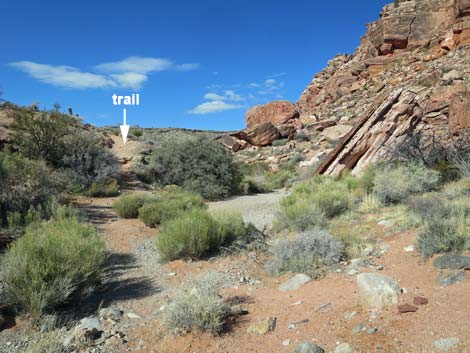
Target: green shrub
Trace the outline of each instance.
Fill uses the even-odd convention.
[[[314,179],[297,184],[293,189],[291,194],[282,199],[280,203],[281,211],[281,219],[285,220],[288,226],[298,230],[302,230],[317,226],[322,226],[325,222],[324,218],[332,218],[341,214],[350,209],[354,203],[355,199],[353,195],[348,188],[348,186],[340,180],[335,180],[329,177],[316,177]]]
[[[209,331],[216,335],[223,330],[227,318],[230,313],[230,305],[223,299],[219,293],[218,281],[213,281],[211,272],[205,276],[195,281],[190,281],[184,285],[177,291],[176,295],[165,309],[164,314],[164,321],[167,328],[174,334],[182,334],[196,330],[203,331]]]
[[[450,199],[455,199],[461,197],[469,197],[470,195],[470,178],[464,178],[462,179],[448,184],[444,186],[443,191],[444,194]]]
[[[6,215],[17,212],[23,216],[32,207],[36,207],[45,204],[49,199],[60,195],[65,188],[65,183],[62,175],[53,171],[42,161],[31,161],[19,154],[0,151],[0,225],[6,225]]]
[[[65,172],[73,186],[78,191],[82,191],[87,189],[94,183],[98,185],[103,185],[108,183],[112,179],[119,180],[121,176],[121,166],[116,156],[108,149],[99,145],[98,137],[90,133],[77,131],[72,134],[64,138],[65,150],[59,162],[59,167]]]
[[[204,209],[194,208],[169,221],[162,224],[162,228],[156,239],[156,247],[163,261],[169,261],[182,258],[199,259],[211,252],[218,250],[220,246],[229,245],[234,239],[234,237],[239,237],[244,235],[240,230],[239,216],[223,216],[217,215],[213,217]]]
[[[161,223],[174,218],[181,214],[182,212],[187,211],[193,208],[206,208],[206,206],[200,195],[192,194],[177,188],[167,187],[162,190],[153,194],[151,199],[140,208],[138,213],[139,219],[143,221],[147,226],[154,227]]]
[[[61,305],[89,290],[100,281],[105,258],[103,241],[98,237],[94,228],[80,223],[75,218],[63,218],[65,219],[54,220],[29,228],[24,236],[15,241],[5,254],[0,261],[0,280],[7,297],[10,302],[19,306],[31,315],[32,319],[36,321],[45,313],[56,309]]]
[[[148,168],[155,181],[161,185],[178,185],[191,192],[197,193],[201,194],[204,198],[211,200],[220,199],[236,193],[241,180],[241,176],[238,166],[233,159],[233,157],[223,146],[216,142],[200,138],[192,139],[169,141],[153,152]]]
[[[267,269],[272,273],[276,275],[285,272],[316,274],[326,266],[331,266],[341,261],[343,257],[343,251],[344,247],[342,243],[334,238],[327,232],[323,230],[313,230],[296,235],[291,238],[284,238],[277,241],[273,244],[271,251],[273,256],[273,260],[267,264]]]
[[[120,165],[116,157],[106,147],[102,146],[100,137],[97,133],[83,129],[80,125],[79,120],[56,111],[51,112],[45,111],[38,112],[32,109],[15,109],[13,116],[14,120],[11,126],[13,143],[21,153],[33,160],[45,160],[50,167],[62,170],[67,176],[75,191],[84,191],[93,183],[104,183],[110,178],[120,179]]]
[[[277,171],[270,171],[266,172],[265,177],[268,185],[270,189],[275,190],[281,189],[287,186],[288,186],[288,181],[292,179],[295,175],[295,172],[289,169],[285,168],[281,168]]]
[[[111,197],[119,195],[120,189],[119,182],[115,179],[109,179],[108,181],[101,183],[93,182],[90,186],[86,192],[86,196],[87,195],[91,197]]]
[[[433,190],[439,184],[440,178],[439,172],[429,169],[422,165],[412,163],[408,164],[387,164],[377,169],[374,179],[374,191],[382,202],[390,204],[401,202],[411,195],[425,192]]]
[[[132,128],[131,131],[132,135],[136,136],[134,137],[139,137],[143,136],[143,130],[139,128]]]
[[[423,228],[418,237],[417,242],[417,246],[423,257],[427,258],[437,253],[455,252],[459,252],[470,249],[470,204],[467,198],[464,202],[454,201],[448,201],[444,199],[439,195],[431,194],[413,198],[409,203],[409,207],[411,211],[418,215],[421,221]]]
[[[148,193],[135,193],[133,194],[125,194],[123,195],[113,203],[112,208],[120,217],[128,219],[134,218],[138,218],[139,214],[139,210],[145,203],[153,200],[152,194]]]
[[[359,212],[366,213],[374,213],[380,210],[380,209],[382,205],[380,199],[375,194],[371,193],[364,196],[359,206]]]
[[[304,231],[308,229],[319,228],[326,228],[328,221],[323,211],[319,207],[318,205],[306,199],[301,200],[298,200],[290,205],[282,207],[282,211],[278,215],[275,226],[275,228],[282,229],[288,228],[297,231]]]

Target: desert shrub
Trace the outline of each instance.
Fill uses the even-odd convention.
[[[120,189],[119,182],[115,179],[110,179],[100,183],[96,182],[92,182],[92,183],[86,191],[86,195],[93,197],[110,197],[119,195]]]
[[[216,223],[217,228],[216,232],[219,238],[218,243],[223,244],[230,244],[234,241],[238,239],[243,239],[247,233],[247,229],[245,225],[241,214],[236,212],[219,211],[212,213],[212,215]]]
[[[0,184],[0,225],[5,225],[6,221],[6,216],[10,213],[14,213],[25,214],[31,207],[35,207],[44,204],[52,197],[59,196],[65,188],[65,184],[63,176],[59,173],[52,171],[43,161],[32,161],[24,157],[19,154],[0,151],[0,178],[2,182]]]
[[[375,243],[376,234],[374,232],[372,227],[364,223],[360,216],[353,212],[348,212],[331,221],[328,229],[331,235],[342,243],[344,244],[344,254],[347,259],[359,258],[365,248],[372,243]]]
[[[470,178],[464,178],[460,180],[457,180],[459,181],[449,183],[445,185],[442,191],[449,199],[455,199],[461,197],[469,197],[470,195]]]
[[[295,177],[295,171],[290,168],[284,167],[281,164],[279,170],[275,171],[269,171],[265,173],[265,178],[269,189],[275,190],[283,188],[287,186],[289,181]]]
[[[335,180],[329,177],[316,177],[314,179],[297,184],[293,189],[291,194],[282,199],[280,203],[282,217],[288,220],[288,224],[305,224],[304,220],[308,220],[309,214],[313,217],[315,216],[321,221],[321,213],[327,218],[332,218],[341,214],[351,208],[355,200],[347,185],[339,180]]]
[[[13,116],[14,120],[11,126],[14,145],[27,157],[34,160],[45,160],[50,167],[62,170],[67,176],[75,191],[84,191],[94,182],[99,184],[105,182],[110,178],[119,178],[120,170],[120,165],[116,157],[107,149],[99,144],[99,137],[92,132],[81,129],[78,120],[68,115],[55,111],[42,111],[38,112],[32,109],[16,109]]]
[[[281,212],[278,213],[276,221],[275,228],[280,229],[288,228],[297,231],[303,231],[314,228],[326,228],[328,221],[323,211],[319,207],[318,205],[306,199],[302,199],[297,201],[289,206],[283,207]]]
[[[459,252],[470,249],[470,204],[467,202],[451,201],[443,200],[441,196],[432,194],[419,197],[410,200],[409,205],[410,210],[418,215],[423,226],[417,240],[417,246],[424,258],[429,257],[437,253],[454,252]]]
[[[156,239],[156,247],[163,261],[169,261],[182,258],[199,259],[211,252],[218,250],[222,246],[229,245],[234,239],[234,237],[239,237],[244,235],[240,227],[240,218],[237,216],[211,216],[206,210],[195,208],[191,210],[180,215],[180,216],[162,224],[162,228]]]
[[[0,281],[7,297],[10,302],[17,305],[30,314],[34,321],[38,320],[44,313],[54,310],[65,303],[87,291],[100,281],[103,263],[105,259],[103,243],[97,234],[94,228],[80,223],[75,218],[66,218],[50,221],[28,229],[24,236],[16,240],[0,260]]]
[[[375,194],[371,193],[369,193],[364,196],[360,204],[359,205],[359,212],[366,213],[374,213],[380,210],[380,209],[382,205],[380,199]]]
[[[32,339],[28,345],[26,349],[25,353],[67,353],[71,351],[65,347],[63,343],[64,339],[60,334],[60,332],[52,332],[50,333],[42,333],[38,339]]]
[[[143,136],[143,130],[139,128],[132,128],[131,131],[132,135],[136,136],[134,137],[139,137]]]
[[[99,145],[97,138],[89,133],[80,132],[76,132],[63,139],[66,149],[60,160],[59,165],[70,179],[75,188],[79,191],[85,190],[90,187],[94,182],[97,185],[105,185],[113,179],[119,180],[121,171],[121,166],[116,156],[109,150]],[[113,184],[116,187],[117,182]]]
[[[286,138],[282,139],[279,139],[272,142],[272,146],[275,147],[280,147],[286,145],[288,143],[288,139]]]
[[[245,177],[244,178],[240,184],[239,189],[241,194],[246,195],[250,194],[267,193],[273,190],[270,187],[263,178]]]
[[[237,163],[233,160],[233,156],[219,143],[199,138],[194,139],[190,139],[170,141],[155,150],[151,157],[150,162],[148,167],[156,182],[161,185],[178,185],[191,192],[197,193],[201,194],[204,198],[212,200],[226,197],[237,192],[241,179],[241,175]]]
[[[426,192],[436,188],[440,180],[439,172],[425,167],[424,165],[409,163],[411,164],[387,164],[379,167],[374,178],[374,191],[381,201],[388,204],[401,202],[411,195]]]
[[[221,284],[217,277],[214,281],[213,274],[209,273],[201,278],[184,284],[177,292],[175,296],[165,308],[164,315],[164,321],[167,328],[174,334],[182,334],[196,330],[203,331],[208,331],[214,334],[220,333],[223,329],[230,311],[230,306],[222,297],[219,293],[219,289]]]
[[[310,137],[307,133],[303,131],[298,131],[294,136],[294,140],[300,142],[310,141]]]
[[[19,149],[21,153],[31,159],[39,159],[44,160],[58,168],[58,163],[66,151],[66,147],[64,143],[64,138],[71,132],[70,128],[74,121],[72,117],[58,112],[48,112],[44,111],[38,112],[33,109],[16,109],[13,116],[14,120],[11,126],[13,140],[15,144]]]
[[[134,194],[123,194],[120,198],[113,202],[112,208],[120,217],[129,219],[132,218],[138,218],[139,214],[139,209],[145,204],[143,203],[149,202],[153,199],[152,194],[148,193],[136,193]]]
[[[154,227],[163,222],[174,218],[183,212],[195,208],[206,208],[206,205],[200,195],[190,193],[180,189],[181,188],[167,187],[153,194],[151,199],[147,202],[139,209],[138,214],[139,219],[143,221],[147,226]]]
[[[298,273],[316,274],[325,266],[331,266],[339,262],[343,257],[343,251],[344,247],[342,243],[331,236],[327,231],[321,230],[312,230],[307,232],[301,233],[291,238],[285,238],[277,240],[273,245],[271,249],[273,260],[267,264],[268,270],[274,274],[279,274],[288,271]]]

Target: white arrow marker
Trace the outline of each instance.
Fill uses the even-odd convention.
[[[126,124],[126,109],[123,109],[123,125],[120,125],[120,128],[123,140],[123,143],[126,144],[127,140],[127,138],[129,130],[129,125]]]

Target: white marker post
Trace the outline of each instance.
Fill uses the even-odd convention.
[[[120,128],[123,140],[123,143],[126,144],[127,140],[127,138],[129,130],[129,125],[126,124],[126,109],[123,109],[123,125],[120,125]]]

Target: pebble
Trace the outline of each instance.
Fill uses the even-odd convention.
[[[291,342],[291,341],[290,339],[286,339],[282,341],[282,345],[285,346],[289,346]]]

